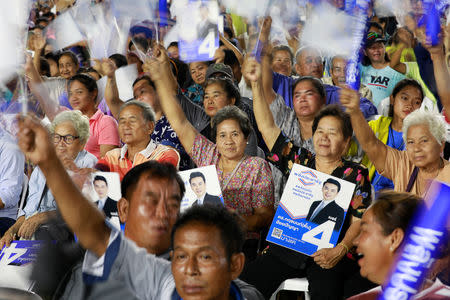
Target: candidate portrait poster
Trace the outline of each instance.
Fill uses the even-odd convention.
[[[212,165],[210,166],[202,167],[178,172],[184,183],[186,191],[181,203],[180,210],[182,212],[193,205],[211,204],[212,205],[223,205],[223,198],[217,174],[216,166]]]
[[[356,185],[344,180],[300,165],[294,164],[283,193],[277,210],[267,236],[268,241],[305,254],[310,255],[323,248],[330,248],[335,247]]]
[[[219,16],[219,7],[216,1],[204,0],[189,0],[184,7],[183,14],[177,16],[177,21],[179,24],[179,46],[180,58],[185,62],[204,61],[208,61],[213,59],[215,51],[219,46],[218,24]]]
[[[85,181],[81,192],[96,205],[99,209],[103,211],[109,220],[116,228],[120,229],[120,222],[117,209],[117,202],[121,197],[121,186],[119,174],[115,172],[96,172],[91,174]]]

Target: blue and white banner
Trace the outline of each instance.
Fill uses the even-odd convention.
[[[392,300],[396,300],[400,299],[405,300],[410,299],[419,292],[425,277],[439,254],[439,246],[446,242],[448,231],[447,222],[449,221],[450,203],[450,186],[440,182],[434,182],[427,193],[426,201],[427,207],[420,207],[412,221],[406,235],[402,251],[390,277],[386,283],[382,294],[378,299]]]
[[[18,240],[11,243],[10,247],[3,247],[0,253],[0,266],[11,265],[17,266],[21,266],[29,263],[33,263],[36,259],[39,252],[45,241],[35,240]]]
[[[219,14],[219,9],[216,1],[195,0],[191,0],[185,8],[183,14],[177,16],[177,22],[179,22],[179,45],[180,59],[186,62],[203,61],[209,61],[213,59],[216,50],[219,46],[218,26]]]
[[[335,246],[354,192],[355,184],[300,165],[294,164],[286,185],[267,237],[268,241],[305,254],[310,255],[323,248],[331,248]]]

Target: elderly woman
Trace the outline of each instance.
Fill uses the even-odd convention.
[[[241,279],[254,285],[268,298],[284,280],[294,277],[307,277],[309,282],[309,291],[313,299],[341,299],[344,294],[348,296],[364,290],[369,283],[358,277],[358,267],[356,261],[346,256],[359,232],[360,220],[362,214],[371,201],[371,188],[366,169],[357,164],[342,158],[352,136],[352,128],[349,116],[338,107],[334,105],[327,106],[318,113],[314,119],[312,126],[312,136],[315,154],[306,149],[295,146],[293,142],[286,138],[275,122],[264,96],[261,80],[261,66],[253,59],[249,59],[245,65],[244,75],[252,84],[254,110],[256,119],[264,139],[271,153],[267,159],[272,162],[280,169],[284,176],[288,176],[295,162],[319,171],[354,183],[356,186],[352,201],[345,219],[336,247],[321,249],[309,257],[286,248],[271,244],[266,252],[254,262],[250,264],[242,274]],[[297,101],[306,103],[316,92],[312,80],[318,80],[310,77],[300,78]],[[344,281],[352,275],[352,286],[349,291],[344,291]]]
[[[354,243],[357,247],[357,251],[362,257],[359,261],[361,268],[360,273],[369,279],[373,282],[379,284],[379,286],[369,291],[350,298],[351,300],[364,299],[377,299],[382,290],[381,286],[388,278],[393,265],[397,259],[399,250],[403,248],[405,237],[409,223],[412,219],[422,200],[417,196],[410,193],[386,191],[379,194],[377,201],[364,213],[362,220],[361,233]],[[438,279],[433,283],[427,280],[421,291],[418,292],[418,299],[433,299],[426,296],[432,296],[428,293],[436,292],[440,287],[444,287]],[[435,265],[434,270],[439,269],[439,265]],[[448,270],[448,260],[446,267]]]
[[[84,147],[89,137],[89,120],[78,111],[65,111],[56,116],[51,125],[52,140],[56,149],[56,153],[64,165],[67,170],[75,171],[80,168],[93,168],[97,161],[96,157],[85,150]],[[15,239],[21,238],[28,239],[32,237],[38,227],[43,224],[52,217],[56,215],[56,204],[53,196],[46,186],[46,180],[43,174],[37,166],[32,172],[29,183],[29,192],[26,205],[23,210],[19,211],[19,216],[16,222],[4,235],[0,241],[0,248],[5,244],[9,246],[10,242]]]
[[[351,117],[352,122],[356,137],[370,160],[380,174],[392,180],[394,184],[394,190],[410,192],[423,197],[426,193],[428,181],[434,179],[446,182],[450,182],[450,163],[441,157],[445,143],[445,124],[441,116],[428,112],[417,110],[409,114],[403,121],[403,139],[406,145],[406,150],[402,151],[393,148],[385,144],[377,138],[365,121],[358,105],[359,100],[358,95],[355,91],[348,89],[341,90],[341,102],[346,108]]]
[[[206,79],[206,72],[210,63],[211,62],[193,62],[189,64],[189,71],[192,79],[194,83],[188,87],[184,93],[185,96],[198,105],[202,105],[203,97],[205,93],[204,90],[204,86]]]
[[[401,151],[405,149],[405,143],[402,136],[403,121],[412,112],[420,108],[424,97],[423,91],[421,85],[416,81],[412,79],[403,79],[395,86],[390,98],[390,102],[389,117],[380,116],[378,119],[370,121],[369,125],[372,130],[380,141],[384,144]],[[375,191],[386,189],[394,189],[394,185],[391,180],[379,174],[375,169],[375,167],[367,155],[365,155],[362,162],[369,170],[369,175]]]
[[[150,62],[152,70],[151,74],[156,86],[160,99],[164,99],[161,103],[162,108],[172,127],[176,132],[183,146],[196,164],[201,167],[215,164],[224,199],[225,207],[234,210],[243,217],[248,231],[246,244],[248,248],[243,250],[251,257],[255,257],[259,231],[269,225],[274,214],[273,205],[273,185],[270,168],[262,158],[248,156],[244,153],[251,130],[250,122],[246,115],[236,107],[231,105],[225,105],[226,95],[222,92],[211,93],[211,108],[214,102],[226,107],[220,109],[214,105],[215,112],[212,121],[212,131],[215,136],[215,144],[197,131],[187,119],[173,93],[166,83],[170,80],[170,74],[167,68],[161,67],[160,61],[154,60]]]

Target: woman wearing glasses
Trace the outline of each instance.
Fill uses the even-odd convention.
[[[87,117],[83,116],[80,111],[65,111],[57,115],[52,122],[50,130],[52,134],[52,139],[58,156],[67,170],[76,171],[82,168],[94,168],[98,158],[83,149],[89,137],[89,122]],[[30,239],[41,224],[45,223],[52,217],[56,215],[56,204],[52,194],[47,188],[45,177],[37,166],[31,174],[29,185],[29,194],[27,199],[27,203],[23,210],[20,209],[16,223],[4,234],[0,241],[0,250],[5,243],[8,246],[14,240],[19,238]]]

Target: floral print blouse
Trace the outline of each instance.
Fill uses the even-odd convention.
[[[225,206],[235,210],[240,215],[247,216],[252,215],[255,208],[269,207],[273,207],[274,203],[274,189],[271,170],[267,162],[263,158],[246,156],[238,169],[227,185],[225,190],[223,190],[223,184],[228,180],[231,173],[225,174],[217,167],[218,178],[221,185]],[[213,165],[218,165],[220,156],[216,145],[200,134],[196,136],[191,153],[191,157],[198,167]],[[258,238],[260,233],[253,233],[249,232],[246,238]]]

